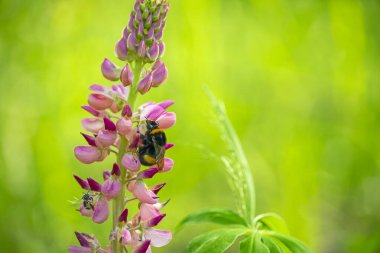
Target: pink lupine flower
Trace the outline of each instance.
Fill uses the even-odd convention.
[[[163,102],[158,104],[152,103],[146,104],[140,107],[140,120],[143,121],[147,119],[149,120],[156,121],[161,129],[165,129],[169,128],[175,124],[176,120],[176,114],[171,112],[167,112],[166,109],[173,104],[172,101],[165,101]]]
[[[116,124],[117,130],[120,134],[126,135],[131,133],[132,131],[132,121],[127,119],[123,117],[124,118],[119,119]]]
[[[116,132],[116,126],[109,118],[105,117],[103,119],[105,128],[104,130],[100,130],[97,135],[95,140],[97,145],[102,148],[111,146],[112,145],[113,145],[116,140],[117,137]]]
[[[137,245],[133,252],[136,253],[145,253],[149,252],[150,250],[148,251],[148,250],[150,247],[150,241],[148,240],[145,241]]]
[[[100,160],[102,156],[102,152],[97,148],[92,146],[77,146],[76,148],[75,146],[74,153],[76,158],[83,163],[88,164],[89,164]]]
[[[130,182],[129,188],[135,197],[141,201],[141,202],[150,204],[154,204],[158,202],[158,198],[151,190],[146,187],[145,183],[141,180],[134,181]]]
[[[150,90],[152,85],[153,77],[152,73],[150,71],[140,82],[139,80],[138,87],[138,91],[142,94],[144,94]]]
[[[120,237],[120,242],[122,245],[126,245],[131,243],[132,239],[131,234],[128,229],[124,228],[122,230],[121,239]]]
[[[142,203],[140,207],[139,214],[142,221],[147,221],[151,219],[160,215],[159,208],[160,206],[156,205],[159,203],[153,205],[151,204]]]
[[[121,183],[119,179],[111,176],[103,183],[101,190],[102,194],[109,200],[116,197],[119,193],[121,189]]]
[[[134,77],[132,72],[128,64],[123,68],[123,69],[120,75],[120,79],[122,82],[124,86],[128,86],[132,84]]]
[[[164,83],[167,80],[168,76],[168,71],[164,63],[160,61],[157,61],[153,67],[152,69],[153,73],[152,85],[153,87],[157,87]]]
[[[167,112],[165,113],[159,117],[158,117],[156,121],[161,129],[167,129],[173,126],[176,122],[176,114],[172,112]]]
[[[116,55],[119,59],[123,61],[127,60],[128,56],[128,54],[126,46],[126,39],[127,38],[123,37],[116,43],[115,47],[115,51]]]
[[[99,94],[90,94],[88,98],[88,104],[93,108],[97,110],[103,110],[107,109],[112,105],[113,101],[112,99],[103,95]]]
[[[136,172],[140,170],[141,164],[139,160],[136,156],[131,153],[128,153],[124,155],[121,162],[123,167],[132,172]]]
[[[105,198],[101,197],[96,204],[94,208],[94,213],[92,217],[92,220],[96,223],[100,224],[104,222],[108,219],[109,213],[109,204],[107,200]]]

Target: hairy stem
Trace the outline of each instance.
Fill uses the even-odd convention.
[[[118,196],[114,199],[113,204],[113,230],[115,230],[118,225],[118,219],[120,215],[123,211],[125,207],[125,201],[124,201],[127,178],[128,177],[126,169],[123,169],[122,166],[121,161],[126,152],[128,145],[128,141],[125,136],[120,135],[120,144],[119,151],[117,155],[117,162],[121,170],[121,181],[122,185],[121,190]],[[135,66],[132,66],[132,70],[134,77],[133,83],[130,88],[130,91],[128,99],[128,103],[133,112],[134,110],[135,104],[138,92],[137,85],[139,81],[141,72],[144,65],[140,62],[135,62]],[[124,249],[122,245],[115,239],[112,244],[112,252],[117,253],[123,253]]]

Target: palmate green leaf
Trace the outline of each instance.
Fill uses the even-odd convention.
[[[177,227],[175,231],[179,231],[183,226],[190,224],[209,223],[210,223],[226,225],[236,225],[247,226],[247,222],[239,214],[234,211],[227,209],[210,209],[202,211],[194,213],[193,213],[184,218]]]
[[[270,253],[284,253],[284,252],[281,248],[279,244],[278,246],[278,242],[270,238],[266,237],[262,237],[263,242],[267,247],[269,249]]]
[[[246,239],[242,240],[240,243],[240,253],[272,253],[269,249],[263,242],[261,238],[260,234],[256,233]]]
[[[198,236],[193,239],[189,244],[187,248],[184,253],[221,253],[225,251],[233,245],[237,238],[244,235],[249,233],[249,230],[241,228],[243,229],[221,229],[212,231]]]
[[[301,241],[292,237],[281,234],[276,232],[268,231],[266,233],[265,231],[265,236],[280,242],[293,253],[312,253],[312,250],[305,244]]]
[[[288,235],[289,233],[285,220],[280,216],[275,213],[266,213],[257,216],[254,221],[257,228],[257,224],[259,224],[262,226],[259,229],[274,231],[278,232],[282,234]]]

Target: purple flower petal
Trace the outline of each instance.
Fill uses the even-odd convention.
[[[152,168],[142,171],[138,174],[138,178],[143,179],[151,178],[156,174],[158,173],[158,169],[156,168]]]
[[[74,153],[76,158],[83,163],[88,164],[90,164],[98,160],[101,155],[101,153],[96,147],[90,146],[77,146],[76,148],[75,146]]]
[[[87,178],[87,180],[92,191],[100,192],[102,187],[102,185],[93,179],[91,178]]]
[[[109,200],[114,198],[117,197],[121,189],[121,183],[119,180],[112,177],[110,177],[105,181],[101,187],[101,191],[104,196]]]
[[[144,233],[145,238],[151,241],[151,245],[155,247],[161,247],[167,245],[172,239],[172,233],[169,231],[160,230],[152,229],[146,229]]]
[[[96,146],[95,137],[87,135],[88,134],[81,133],[81,134],[85,139],[89,145],[97,147]]]
[[[123,222],[126,223],[127,221],[128,213],[128,209],[125,209],[120,215],[118,219],[119,222]]]
[[[112,175],[119,176],[121,175],[121,172],[118,164],[116,163],[114,163],[113,166],[113,168],[111,172]]]
[[[134,251],[134,253],[146,253],[150,245],[150,240],[147,240],[145,241],[137,247]]]
[[[103,118],[104,122],[104,125],[106,130],[112,131],[116,131],[116,126],[114,122],[108,118],[106,117]]]
[[[165,109],[166,109],[173,105],[174,103],[174,101],[170,100],[165,100],[157,104],[160,106]]]
[[[91,247],[91,243],[87,240],[87,238],[80,233],[79,232],[75,232],[76,237],[78,240],[81,246],[86,247]]]
[[[69,249],[69,253],[91,253],[93,252],[91,248],[79,246],[70,246]]]
[[[83,180],[83,179],[76,175],[73,175],[75,179],[81,187],[82,189],[86,190],[90,190],[90,187],[87,181]]]
[[[108,219],[109,213],[109,205],[106,199],[104,198],[100,198],[95,206],[94,211],[94,216],[93,214],[92,220],[96,223],[100,224],[104,222]]]
[[[89,106],[82,106],[80,107],[93,115],[93,116],[98,117],[100,113],[96,110]]]

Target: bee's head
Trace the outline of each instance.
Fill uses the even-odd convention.
[[[146,120],[146,126],[149,131],[153,130],[158,128],[158,123],[154,121],[148,120]]]

